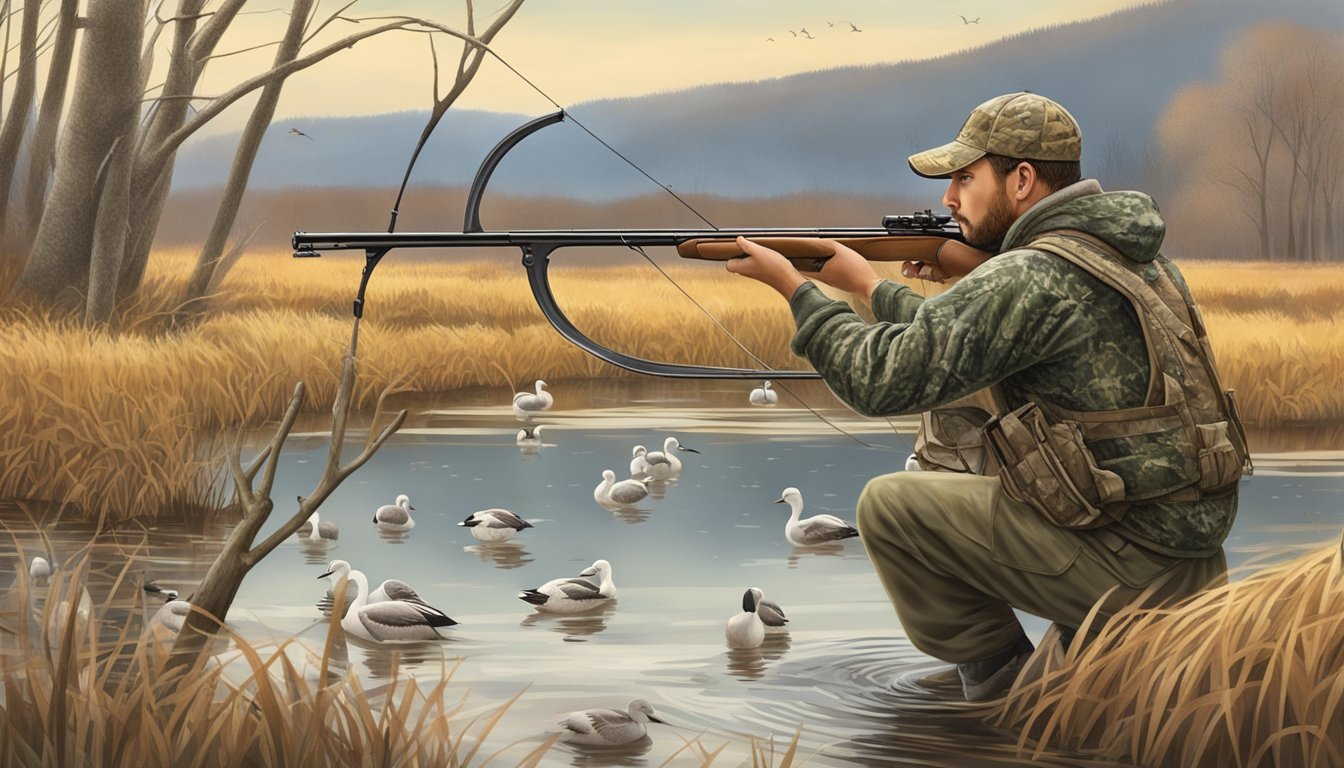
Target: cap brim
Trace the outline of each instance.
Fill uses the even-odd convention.
[[[954,140],[942,146],[909,156],[908,160],[911,168],[916,174],[928,178],[943,178],[975,162],[986,155],[986,151]]]

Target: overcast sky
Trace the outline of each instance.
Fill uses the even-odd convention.
[[[714,82],[754,80],[831,67],[927,58],[986,43],[1031,28],[1097,16],[1141,4],[1136,0],[956,0],[947,3],[886,0],[528,0],[492,45],[504,58],[563,105],[604,97],[632,96]],[[429,108],[431,85],[429,45],[424,35],[395,34],[364,42],[289,80],[276,117],[365,114]],[[496,62],[488,62],[459,103],[463,107],[539,114],[552,109],[548,103]],[[456,27],[464,23],[463,5],[449,0],[362,0],[344,13],[371,16],[390,14],[425,16]],[[201,91],[215,92],[268,64],[273,48],[212,61]],[[227,42],[237,49],[279,37],[287,17],[274,11],[243,17]],[[442,36],[435,41],[445,70],[455,66],[458,47]],[[235,127],[245,119],[245,109],[234,109],[210,131]],[[477,4],[478,17],[492,17],[505,0],[486,0]],[[318,44],[358,28],[336,21]],[[345,4],[329,0],[321,6],[328,13]],[[268,0],[256,0],[248,6],[261,11]]]

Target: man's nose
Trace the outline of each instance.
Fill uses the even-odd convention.
[[[955,213],[959,203],[958,197],[955,193],[955,182],[951,182],[943,195],[942,202],[943,206],[948,208]]]

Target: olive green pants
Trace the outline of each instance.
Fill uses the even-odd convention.
[[[1071,530],[1054,526],[1029,507],[1005,495],[997,478],[933,471],[905,471],[873,478],[865,487],[857,504],[857,521],[864,546],[914,647],[952,664],[983,660],[1007,651],[1023,633],[1013,607],[1077,630],[1099,599],[1106,598],[1099,611],[1098,623],[1154,586],[1148,606],[1188,595],[1227,578],[1224,554],[1201,559],[1167,557],[1135,545],[1109,529]]]

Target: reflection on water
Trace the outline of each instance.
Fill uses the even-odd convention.
[[[984,728],[977,710],[958,701],[958,680],[909,645],[858,540],[795,548],[785,539],[780,508],[772,504],[782,486],[796,486],[822,510],[848,517],[867,479],[900,469],[913,444],[912,432],[893,433],[884,421],[826,414],[879,449],[863,447],[799,408],[750,408],[735,383],[695,384],[676,390],[557,387],[557,410],[547,413],[561,438],[528,456],[515,443],[517,424],[497,391],[478,406],[416,415],[418,425],[395,438],[322,506],[322,516],[341,526],[340,542],[292,538],[257,565],[242,585],[228,622],[245,638],[264,644],[300,633],[320,662],[326,629],[315,606],[330,585],[314,578],[331,558],[349,559],[367,573],[407,580],[430,605],[449,605],[467,628],[445,643],[381,646],[349,641],[333,654],[338,664],[385,689],[395,673],[433,681],[453,656],[465,658],[448,689],[496,705],[527,689],[492,733],[488,747],[539,741],[560,715],[606,696],[622,703],[641,696],[678,727],[653,725],[649,741],[630,754],[556,745],[546,764],[659,765],[701,731],[705,745],[734,744],[718,763],[749,763],[745,733],[782,748],[802,725],[799,752],[810,765],[938,765],[1032,764],[1013,756],[1014,737]],[[64,564],[89,555],[87,586],[107,643],[124,627],[133,638],[161,603],[146,600],[139,585],[150,579],[190,596],[238,519],[224,514],[106,530],[30,513],[26,507],[0,505],[0,518],[15,534],[0,538],[0,587],[9,584],[35,553]],[[1344,522],[1344,461],[1319,460],[1304,469],[1284,462],[1243,482],[1239,515],[1227,547],[1233,570],[1255,551],[1336,539]],[[690,433],[701,456],[689,455],[678,482],[654,483],[639,507],[605,514],[594,508],[592,486],[603,467],[627,467],[631,444],[659,444],[668,433]],[[518,590],[585,568],[596,559],[610,560],[620,586],[620,605],[576,615],[541,614],[516,598]],[[789,630],[744,653],[724,649],[723,620],[747,584],[758,584],[789,610]],[[321,472],[326,442],[297,436],[286,444],[273,496],[280,499],[310,492]],[[496,507],[523,510],[539,526],[520,541],[481,543],[456,523],[474,511]],[[373,527],[368,512],[402,491],[419,500],[415,535]],[[0,595],[0,625],[13,625],[18,615],[12,590]],[[1045,755],[1036,765],[1089,765],[1084,759]],[[1023,617],[1028,634],[1038,638],[1048,623]],[[13,636],[0,629],[0,654],[13,652]],[[587,398],[598,410],[575,410]]]
[[[479,544],[463,547],[463,551],[473,553],[483,562],[491,563],[498,569],[515,569],[532,562],[534,559],[521,543],[508,541],[506,542],[483,542]]]
[[[821,557],[844,557],[845,551],[845,545],[840,542],[828,542],[820,544],[799,546],[795,544],[787,558],[788,568],[797,568],[800,562],[807,558],[816,556]]]
[[[520,622],[521,627],[539,627],[564,634],[566,642],[585,642],[588,637],[607,630],[607,618],[614,610],[617,601],[613,599],[600,607],[580,614],[549,614],[538,612],[529,615]]]
[[[652,510],[648,508],[627,506],[622,507],[610,506],[613,518],[627,524],[637,524],[647,522],[651,514]]]
[[[781,658],[791,645],[791,639],[787,631],[776,634],[768,635],[761,645],[755,648],[743,649],[728,649],[726,653],[727,659],[727,668],[730,675],[740,680],[758,680],[765,676],[769,663]]]
[[[669,479],[649,479],[644,482],[649,491],[649,498],[654,499],[664,499],[667,495],[668,489],[678,484],[676,478]]]
[[[408,529],[374,524],[377,535],[380,539],[391,544],[402,544],[409,540],[412,529]]]
[[[579,768],[598,768],[604,766],[646,766],[649,760],[645,757],[650,751],[653,744],[652,738],[647,735],[626,745],[612,746],[595,746],[558,742],[555,748],[557,758],[560,753],[567,752],[570,756],[570,764]],[[654,724],[653,728],[660,727]]]
[[[363,652],[362,659],[363,665],[372,679],[391,679],[431,662],[444,662],[451,653],[445,646],[454,641],[423,642],[372,643],[344,632],[339,632],[348,644],[358,647]]]
[[[339,548],[339,542],[334,540],[305,538],[299,537],[297,541],[305,562],[314,565],[327,565],[333,558],[330,554]]]

